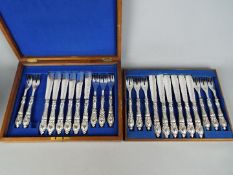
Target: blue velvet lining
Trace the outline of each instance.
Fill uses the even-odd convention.
[[[49,0],[44,1],[38,0],[22,0],[18,1],[6,0],[0,0],[0,16],[2,16],[21,51],[24,56],[86,56],[109,55],[117,55],[117,0],[61,0],[57,1]]]
[[[174,74],[178,75],[180,74],[187,75],[191,75],[194,77],[209,77],[214,79],[214,81],[216,88],[217,94],[220,100],[220,104],[223,110],[223,113],[228,123],[227,129],[225,132],[221,127],[219,131],[215,131],[213,127],[211,127],[210,131],[205,131],[204,138],[212,139],[217,138],[231,138],[233,137],[232,130],[229,124],[229,116],[227,115],[225,103],[220,91],[220,86],[218,81],[217,80],[215,71],[209,70],[127,70],[126,73],[126,78],[129,77],[144,77],[149,75],[166,74],[171,75],[169,74]],[[136,127],[131,131],[128,127],[126,122],[126,128],[127,128],[126,132],[126,137],[130,139],[156,139],[156,137],[154,133],[154,129],[153,126],[151,131],[147,131],[144,125],[142,131],[138,131]],[[132,95],[134,119],[136,119],[136,93],[133,89],[132,94]],[[141,105],[142,117],[145,113],[144,96],[142,89],[140,92]],[[150,112],[152,117],[153,115],[153,105],[151,99],[150,93],[148,93]],[[217,110],[215,105],[214,104],[214,98],[213,94],[209,90],[209,93],[211,97],[215,112],[217,115]],[[178,122],[178,114],[177,105],[178,104],[174,103],[174,110],[176,119]],[[161,121],[162,112],[161,105],[162,104],[158,103],[158,107],[160,119]],[[202,96],[204,100],[205,106],[207,107],[207,101],[204,92],[202,92]],[[126,100],[127,108],[126,112],[128,113],[128,92],[127,90]],[[200,105],[198,100],[197,100],[199,108],[199,114],[201,117]],[[181,134],[179,132],[178,138],[182,138]],[[206,108],[208,114],[209,112],[210,111]],[[186,138],[190,138],[189,134]],[[194,138],[198,138],[197,134]],[[159,137],[164,139],[164,136]],[[193,111],[191,111],[193,118]],[[175,101],[174,97],[174,93],[173,96],[174,101]],[[184,110],[184,116],[186,116]],[[172,135],[170,135],[170,138],[172,138]],[[144,119],[143,117],[143,121],[144,123]],[[184,103],[183,106],[184,108]]]
[[[81,72],[79,71],[87,72],[89,71],[93,73],[106,74],[115,74],[115,84],[113,88],[113,99],[114,115],[115,121],[113,127],[109,127],[106,122],[103,128],[100,127],[98,123],[95,128],[92,128],[90,124],[89,125],[87,136],[118,136],[118,112],[117,108],[118,104],[117,77],[117,65],[113,64],[111,65],[102,65],[68,66],[24,66],[21,80],[17,94],[10,121],[6,135],[8,137],[17,137],[21,136],[26,137],[32,137],[41,136],[39,132],[39,126],[41,119],[44,107],[44,101],[45,103],[44,97],[46,89],[46,83],[48,72]],[[36,92],[34,105],[32,109],[32,115],[31,122],[28,128],[25,129],[21,126],[20,128],[16,128],[14,124],[20,105],[20,103],[23,93],[25,87],[26,77],[29,74],[41,74],[41,82]],[[108,110],[108,96],[109,94],[108,87],[106,87],[105,100],[105,111],[109,111]],[[98,114],[99,112],[100,106],[101,90],[99,86],[97,96],[98,100],[97,107]],[[93,92],[93,88],[92,86],[90,95],[89,118],[90,118],[91,113]],[[83,95],[82,93],[81,106],[81,120],[82,118],[83,108],[84,104]],[[68,100],[66,100],[64,112],[65,116],[66,116],[68,105]],[[68,135],[63,132],[60,136],[77,136],[72,132]],[[57,105],[56,117],[58,116],[60,100],[58,100]],[[27,105],[28,103],[31,92],[31,88],[27,95]],[[75,105],[73,105],[73,116],[75,111]],[[84,135],[80,132],[79,132],[78,136],[82,136]],[[47,132],[42,136],[49,136]],[[58,136],[54,131],[53,136]],[[27,107],[25,104],[25,111]],[[107,112],[106,113],[107,118]]]

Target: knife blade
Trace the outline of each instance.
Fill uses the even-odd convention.
[[[187,103],[188,103],[188,96],[186,82],[184,75],[179,75],[178,77],[180,85],[182,96],[184,102]]]
[[[50,100],[52,89],[54,81],[54,74],[53,73],[49,73],[48,77],[47,78],[46,91],[45,96],[45,100]]]
[[[85,84],[84,95],[84,99],[89,99],[90,92],[91,86],[92,76],[91,72],[89,72],[85,74]]]
[[[170,104],[171,103],[173,102],[172,97],[171,82],[171,80],[169,75],[164,75],[164,82],[166,94],[167,100]]]
[[[165,103],[165,91],[164,86],[163,75],[157,75],[157,82],[158,86],[159,96],[161,103]]]
[[[191,75],[187,75],[186,78],[187,86],[189,94],[190,99],[192,103],[196,103],[196,101],[194,89],[194,84],[193,79]]]
[[[176,102],[179,103],[181,102],[181,99],[180,90],[178,77],[176,75],[172,75],[171,77],[173,89],[174,91]]]
[[[157,86],[156,83],[157,85],[156,80],[156,76],[152,75],[149,75],[149,84],[150,88],[151,96],[153,102],[157,102]]]

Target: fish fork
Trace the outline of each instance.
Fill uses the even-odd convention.
[[[217,95],[213,79],[209,79],[208,84],[208,86],[214,95],[215,100],[215,104],[217,108],[218,114],[219,123],[221,127],[222,127],[225,131],[227,127],[227,123],[224,116],[221,108],[220,104],[219,100],[220,101]]]
[[[17,128],[22,124],[23,120],[24,106],[26,101],[26,97],[27,93],[30,88],[32,84],[32,77],[31,75],[27,75],[27,78],[25,87],[23,96],[21,102],[20,108],[17,115],[15,122],[15,124]]]
[[[129,100],[128,105],[129,105],[128,108],[128,126],[130,130],[133,130],[135,122],[134,121],[132,106],[132,90],[134,85],[133,83],[133,79],[131,78],[127,78],[126,81],[126,85],[128,92],[129,95],[128,102]]]
[[[101,94],[101,106],[99,116],[99,123],[100,127],[103,127],[106,121],[105,116],[105,111],[104,107],[105,103],[105,89],[108,81],[106,76],[100,76],[100,80]]]
[[[136,104],[137,108],[136,113],[136,126],[139,131],[142,130],[143,124],[142,116],[141,113],[140,98],[139,93],[141,88],[141,84],[139,79],[136,79],[134,82],[134,89],[136,92],[136,99],[137,97]]]
[[[150,130],[152,126],[152,121],[149,108],[149,102],[147,92],[148,94],[148,80],[146,79],[142,79],[141,82],[141,86],[143,90],[145,98],[145,125],[148,131],[149,130]]]
[[[207,115],[207,113],[205,109],[204,101],[201,94],[201,87],[200,83],[197,78],[194,78],[194,88],[196,92],[197,92],[199,97],[198,96],[199,100],[199,104],[200,102],[202,116],[203,124],[207,131],[208,130],[210,129],[210,123],[209,119]]]
[[[110,75],[109,77],[108,75],[108,82],[107,84],[109,88],[109,107],[108,116],[107,118],[108,124],[111,128],[112,127],[114,122],[113,106],[113,98],[112,96],[114,83],[115,81],[114,75]]]
[[[92,104],[93,102],[92,110],[91,119],[91,123],[92,127],[95,127],[98,120],[97,117],[97,90],[100,84],[99,85],[100,81],[99,76],[97,75],[93,75],[92,79],[92,83],[94,90],[93,100]]]
[[[209,91],[208,82],[207,83],[208,79],[204,78],[206,79],[200,79],[200,82],[202,90],[205,92],[207,98],[207,102],[210,113],[211,125],[214,126],[215,130],[218,130],[219,126],[219,123],[216,117],[216,115],[214,111],[212,103],[209,95]]]
[[[33,105],[34,101],[34,96],[37,89],[40,84],[40,77],[39,75],[35,75],[34,77],[33,75],[32,86],[32,93],[30,98],[29,105],[26,112],[25,116],[23,120],[23,126],[24,128],[28,127],[28,126],[30,122],[32,110]]]

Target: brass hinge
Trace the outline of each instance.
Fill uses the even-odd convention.
[[[28,57],[27,62],[31,63],[35,63],[39,61],[35,58],[29,58]]]
[[[105,62],[111,62],[112,60],[113,59],[109,57],[105,57],[101,59]]]

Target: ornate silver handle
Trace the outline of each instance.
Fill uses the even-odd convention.
[[[81,129],[84,135],[85,134],[86,134],[88,130],[88,111],[89,103],[89,99],[85,99],[84,108],[83,118],[82,121],[81,125]]]
[[[219,123],[217,119],[214,111],[213,108],[212,104],[211,99],[210,100],[208,97],[207,102],[209,108],[210,114],[211,123],[214,127],[216,131],[217,129],[218,131]]]
[[[152,126],[152,120],[150,114],[149,107],[149,103],[148,98],[145,98],[145,125],[148,131],[149,130],[150,130]]]
[[[80,129],[80,100],[77,100],[76,102],[76,106],[74,119],[73,126],[73,130],[75,134],[79,134],[78,133]]]
[[[168,138],[170,134],[170,130],[168,122],[167,111],[166,104],[164,103],[162,103],[162,115],[163,113],[162,117],[163,115],[162,120],[162,131],[166,139],[167,138]]]
[[[113,108],[113,104],[112,99],[113,101],[112,95],[112,91],[110,91],[109,98],[109,110],[107,120],[110,127],[112,127],[114,122]]]
[[[135,122],[134,121],[133,113],[132,106],[132,100],[133,99],[129,98],[129,102],[128,115],[128,126],[130,130],[133,130]]]
[[[52,134],[55,128],[55,118],[56,104],[56,100],[53,100],[52,103],[52,107],[51,111],[48,125],[47,129],[50,136]]]
[[[220,100],[216,98],[215,101],[215,103],[217,107],[218,113],[219,123],[221,127],[222,127],[225,131],[227,127],[227,123],[225,119],[220,105],[219,101]]]
[[[47,128],[47,124],[48,114],[49,104],[49,100],[46,100],[44,105],[44,109],[41,121],[39,128],[41,136],[42,135],[43,135],[45,131]]]
[[[171,131],[174,137],[176,138],[178,134],[178,127],[177,126],[175,117],[174,112],[173,103],[169,103],[170,120],[171,130]]]
[[[136,125],[138,130],[141,130],[143,125],[142,117],[141,112],[140,100],[141,99],[137,98],[136,103],[137,108],[136,115]]]
[[[95,127],[97,122],[97,103],[96,90],[94,93],[93,100],[93,104],[91,118],[91,123],[92,127]]]
[[[57,134],[61,134],[62,130],[63,130],[63,126],[64,114],[64,110],[65,100],[61,100],[60,105],[58,118],[57,122],[56,127]]]
[[[203,127],[201,123],[200,117],[198,113],[197,104],[195,103],[191,103],[193,104],[193,108],[195,120],[196,133],[198,133],[201,139],[203,136],[204,132]]]
[[[183,110],[182,105],[181,103],[176,104],[178,105],[178,109],[179,119],[179,130],[183,138],[186,137],[187,130],[186,127],[184,118],[183,114]]]
[[[23,96],[21,102],[20,108],[17,115],[15,122],[16,127],[18,128],[21,124],[23,119],[23,113],[24,107],[26,100],[26,96]]]
[[[210,122],[207,115],[205,108],[204,102],[202,98],[199,99],[199,100],[201,108],[202,116],[203,124],[207,131],[208,130],[210,129]]]
[[[104,96],[104,92],[102,89],[101,101],[101,105],[99,117],[99,123],[100,127],[103,127],[105,123],[106,119],[105,118],[105,113],[104,106],[105,100]]]
[[[25,129],[28,125],[29,125],[31,117],[32,105],[33,107],[34,100],[34,96],[31,96],[29,101],[29,105],[26,112],[25,116],[23,120],[23,125]]]
[[[69,133],[71,129],[72,124],[71,123],[72,118],[72,114],[73,100],[70,99],[68,103],[68,109],[66,117],[66,120],[64,125],[64,129],[66,134],[70,134]]]
[[[158,113],[158,106],[156,105],[158,105],[155,101],[153,104],[154,118],[154,129],[156,137],[160,137],[161,133],[161,128],[160,121]]]
[[[194,125],[192,119],[190,111],[190,108],[188,103],[185,103],[185,107],[187,118],[187,131],[193,139],[195,132],[195,130]]]

